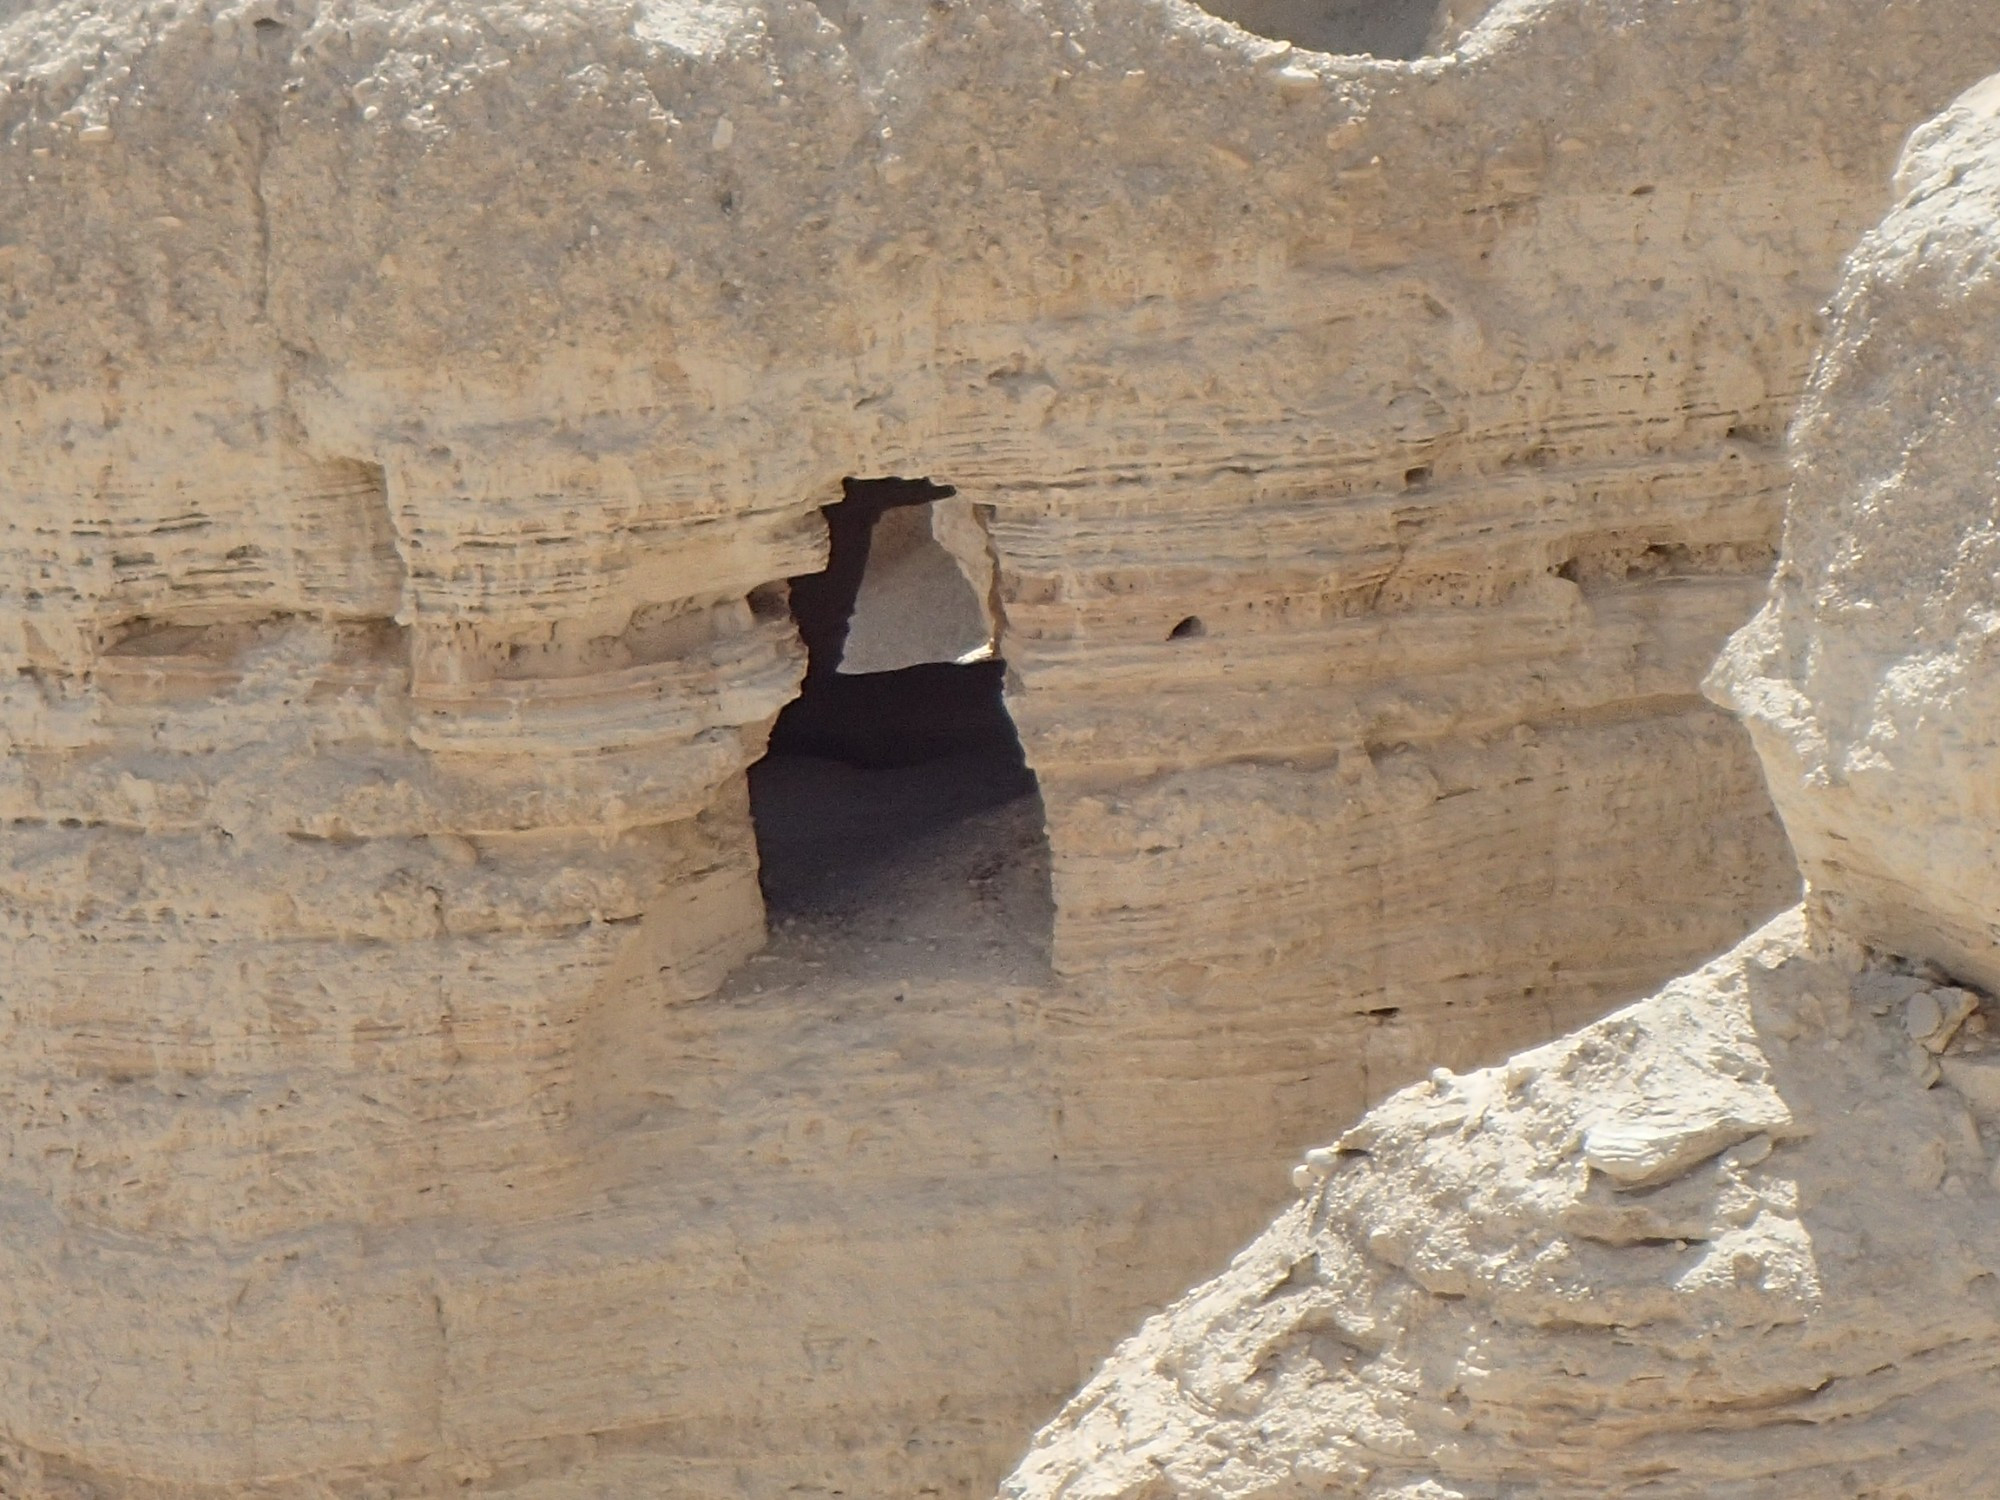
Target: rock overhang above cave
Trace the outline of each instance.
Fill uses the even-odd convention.
[[[43,312],[67,305],[65,287],[118,288],[84,325],[35,347],[35,369],[83,371],[151,349],[183,362],[290,356],[301,374],[453,365],[459,384],[550,359],[587,384],[574,356],[614,360],[620,380],[727,387],[718,370],[876,359],[898,345],[914,363],[985,352],[936,347],[928,330],[994,314],[1060,319],[1098,298],[1210,297],[1269,282],[1272,268],[1351,255],[1357,222],[1416,219],[1456,174],[1615,180],[1631,145],[1618,129],[1662,107],[1673,76],[1717,64],[1660,3],[1504,6],[1455,61],[1329,57],[1252,35],[1176,0],[998,6],[742,4],[324,5],[255,3],[41,7],[0,29],[0,204],[14,203],[14,274]],[[1733,132],[1721,121],[1653,130],[1649,179],[1675,154],[1715,152]],[[1634,77],[1623,108],[1558,82],[1586,52],[1598,69]],[[1760,56],[1776,43],[1754,18],[1711,39]],[[1655,32],[1643,70],[1627,31]]]

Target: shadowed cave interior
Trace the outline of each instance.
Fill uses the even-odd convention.
[[[790,580],[790,609],[809,654],[802,692],[777,719],[766,756],[749,770],[764,897],[778,939],[816,931],[842,943],[894,943],[985,970],[1001,955],[1044,965],[1050,921],[1046,833],[1036,783],[1001,695],[1005,666],[994,654],[984,603],[932,536],[931,507],[955,491],[923,479],[844,480],[842,501],[824,508],[831,545],[827,570]],[[875,671],[858,668],[944,652],[955,654]]]
[[[1259,35],[1319,51],[1345,55],[1369,55],[1382,58],[1412,59],[1423,55],[1434,29],[1447,25],[1457,14],[1485,8],[1468,0],[1197,0],[1203,9]]]

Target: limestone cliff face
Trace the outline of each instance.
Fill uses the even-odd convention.
[[[976,1493],[1119,1328],[1262,1220],[1277,1186],[1249,1166],[1432,1064],[1478,1062],[1646,988],[1790,899],[1794,874],[1740,733],[1695,693],[1699,672],[1758,599],[1778,535],[1777,435],[1803,383],[1814,315],[1905,131],[1993,62],[2000,20],[1986,0],[1502,3],[1448,55],[1398,62],[1289,51],[1170,0],[1008,5],[72,3],[10,8],[0,27],[0,818],[1,1090],[0,1413],[8,1486],[30,1495]],[[984,581],[1047,819],[1052,939],[948,964],[954,927],[887,922],[865,978],[767,940],[744,777],[805,666],[779,585],[825,563],[821,506],[848,476],[931,474],[966,501],[952,555]]]
[[[1785,547],[1768,607],[1730,643],[1714,680],[1746,713],[1811,882],[1808,904],[1640,1004],[1498,1067],[1406,1088],[1296,1170],[1301,1199],[1215,1279],[1143,1327],[1044,1433],[1003,1492],[1014,1500],[1274,1500],[1307,1495],[1419,1500],[1608,1497],[1964,1496],[1991,1492],[1998,1457],[1990,1405],[2000,1362],[2000,1070],[1994,1002],[1952,980],[1991,982],[1991,872],[1990,691],[1979,668],[1999,577],[1988,559],[2000,438],[1990,354],[2000,333],[1990,246],[2000,215],[2000,88],[1989,81],[1917,135],[1899,173],[1900,203],[1852,259],[1798,427]]]
[[[1750,1500],[1829,1494],[1952,1497],[1984,1493],[1992,1476],[1991,1392],[2000,1368],[2000,1300],[1993,1294],[2000,1193],[1988,1179],[2000,1122],[2000,1064],[1967,991],[1811,943],[1796,912],[1645,1002],[1501,1066],[1460,1076],[1446,1070],[1396,1095],[1300,1168],[1303,1196],[1219,1276],[1143,1326],[1044,1432],[1002,1492],[1011,1500],[1272,1500],[1314,1496],[1399,1500],[1576,1500],[1641,1493]]]
[[[1837,324],[1798,422],[1800,454],[1785,554],[1769,603],[1717,666],[1711,690],[1741,713],[1769,766],[1779,806],[1819,904],[1833,922],[1891,950],[1923,953],[1991,989],[2000,988],[2000,937],[1990,897],[2000,873],[1993,829],[1994,749],[1983,742],[2000,687],[1991,665],[1997,621],[1990,604],[2000,538],[1990,504],[2000,484],[2000,450],[1988,414],[2000,392],[1988,350],[2000,304],[2000,271],[1992,264],[1992,207],[2000,174],[2000,84],[1986,83],[1916,135],[1895,179],[1900,208],[1867,242],[1833,306]]]

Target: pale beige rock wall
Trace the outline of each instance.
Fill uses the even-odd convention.
[[[2000,83],[1987,81],[1918,133],[1897,177],[1899,203],[1850,260],[1798,425],[1783,555],[1767,607],[1730,641],[1711,682],[1744,711],[1811,882],[1807,903],[1646,1000],[1502,1065],[1461,1076],[1445,1069],[1399,1093],[1294,1169],[1301,1198],[1216,1277],[1143,1326],[1044,1431],[1001,1493],[1011,1500],[1516,1500],[1649,1495],[1749,1500],[1840,1494],[1934,1500],[1989,1493],[2000,1452],[1991,1412],[2000,1365],[2000,1005],[1965,980],[1991,987],[1995,812],[1991,796],[1994,473],[2000,437],[1990,356],[2000,333],[1992,234],[2000,219]]]
[[[1993,1003],[1847,942],[1814,941],[1797,911],[1643,1002],[1499,1066],[1460,1075],[1445,1069],[1394,1096],[1300,1166],[1301,1197],[1227,1266],[1126,1341],[1042,1434],[1000,1492],[1008,1500],[1214,1500],[1592,1500],[1645,1492],[1680,1500],[1778,1500],[1843,1493],[1929,1500],[1985,1493],[1994,1467],[1990,1396],[2000,1369],[2000,1309],[1993,1294],[2000,1213],[2000,1056],[1990,1046]]]
[[[1800,451],[1784,566],[1766,607],[1717,666],[1711,690],[1742,714],[1772,772],[1772,784],[1818,905],[1831,920],[1892,951],[1924,953],[1988,988],[2000,988],[2000,928],[1993,923],[1995,766],[1987,728],[1994,720],[1992,583],[1997,539],[1990,505],[2000,479],[2000,453],[1988,414],[1999,392],[1988,354],[2000,299],[1990,243],[2000,165],[2000,85],[1989,80],[1916,135],[1896,174],[1897,214],[1869,239],[1834,303],[1837,328],[1821,356],[1816,384],[1797,421]]]
[[[0,704],[6,1089],[0,1401],[12,1485],[26,1494],[975,1494],[1120,1328],[1258,1222],[1279,1185],[1256,1163],[1434,1063],[1471,1064],[1645,988],[1787,899],[1791,870],[1740,737],[1694,690],[1714,647],[1753,608],[1776,541],[1776,435],[1802,381],[1814,312],[1904,130],[1985,65],[2000,23],[1973,0],[1732,8],[1631,0],[1505,6],[1454,55],[1401,65],[1283,52],[1172,4],[1090,8],[52,4],[0,25],[0,382]],[[1054,959],[929,961],[921,928],[885,928],[865,982],[779,946],[768,966],[742,777],[803,666],[773,583],[822,564],[819,505],[846,475],[931,473],[984,509],[1016,715],[1048,807]]]

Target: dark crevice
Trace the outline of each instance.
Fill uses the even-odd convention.
[[[822,508],[829,535],[829,562],[824,571],[790,580],[790,609],[808,653],[808,691],[817,680],[836,674],[843,653],[850,620],[865,574],[874,525],[890,509],[928,503],[954,495],[955,489],[925,480],[893,478],[869,481],[843,480],[843,500]]]
[[[778,717],[766,757],[751,768],[749,780],[765,899],[774,919],[830,920],[852,936],[895,927],[901,939],[954,936],[910,930],[911,924],[962,925],[974,919],[983,892],[1033,883],[1045,892],[1047,852],[1035,779],[1003,700],[1003,661],[929,661],[896,670],[850,674],[839,670],[876,523],[888,511],[949,497],[953,490],[923,479],[844,480],[842,501],[825,508],[831,551],[825,571],[790,580],[790,611],[809,653],[801,695]]]
[[[1202,8],[1253,33],[1315,50],[1337,54],[1409,59],[1422,56],[1451,8],[1436,0],[1199,0]]]

